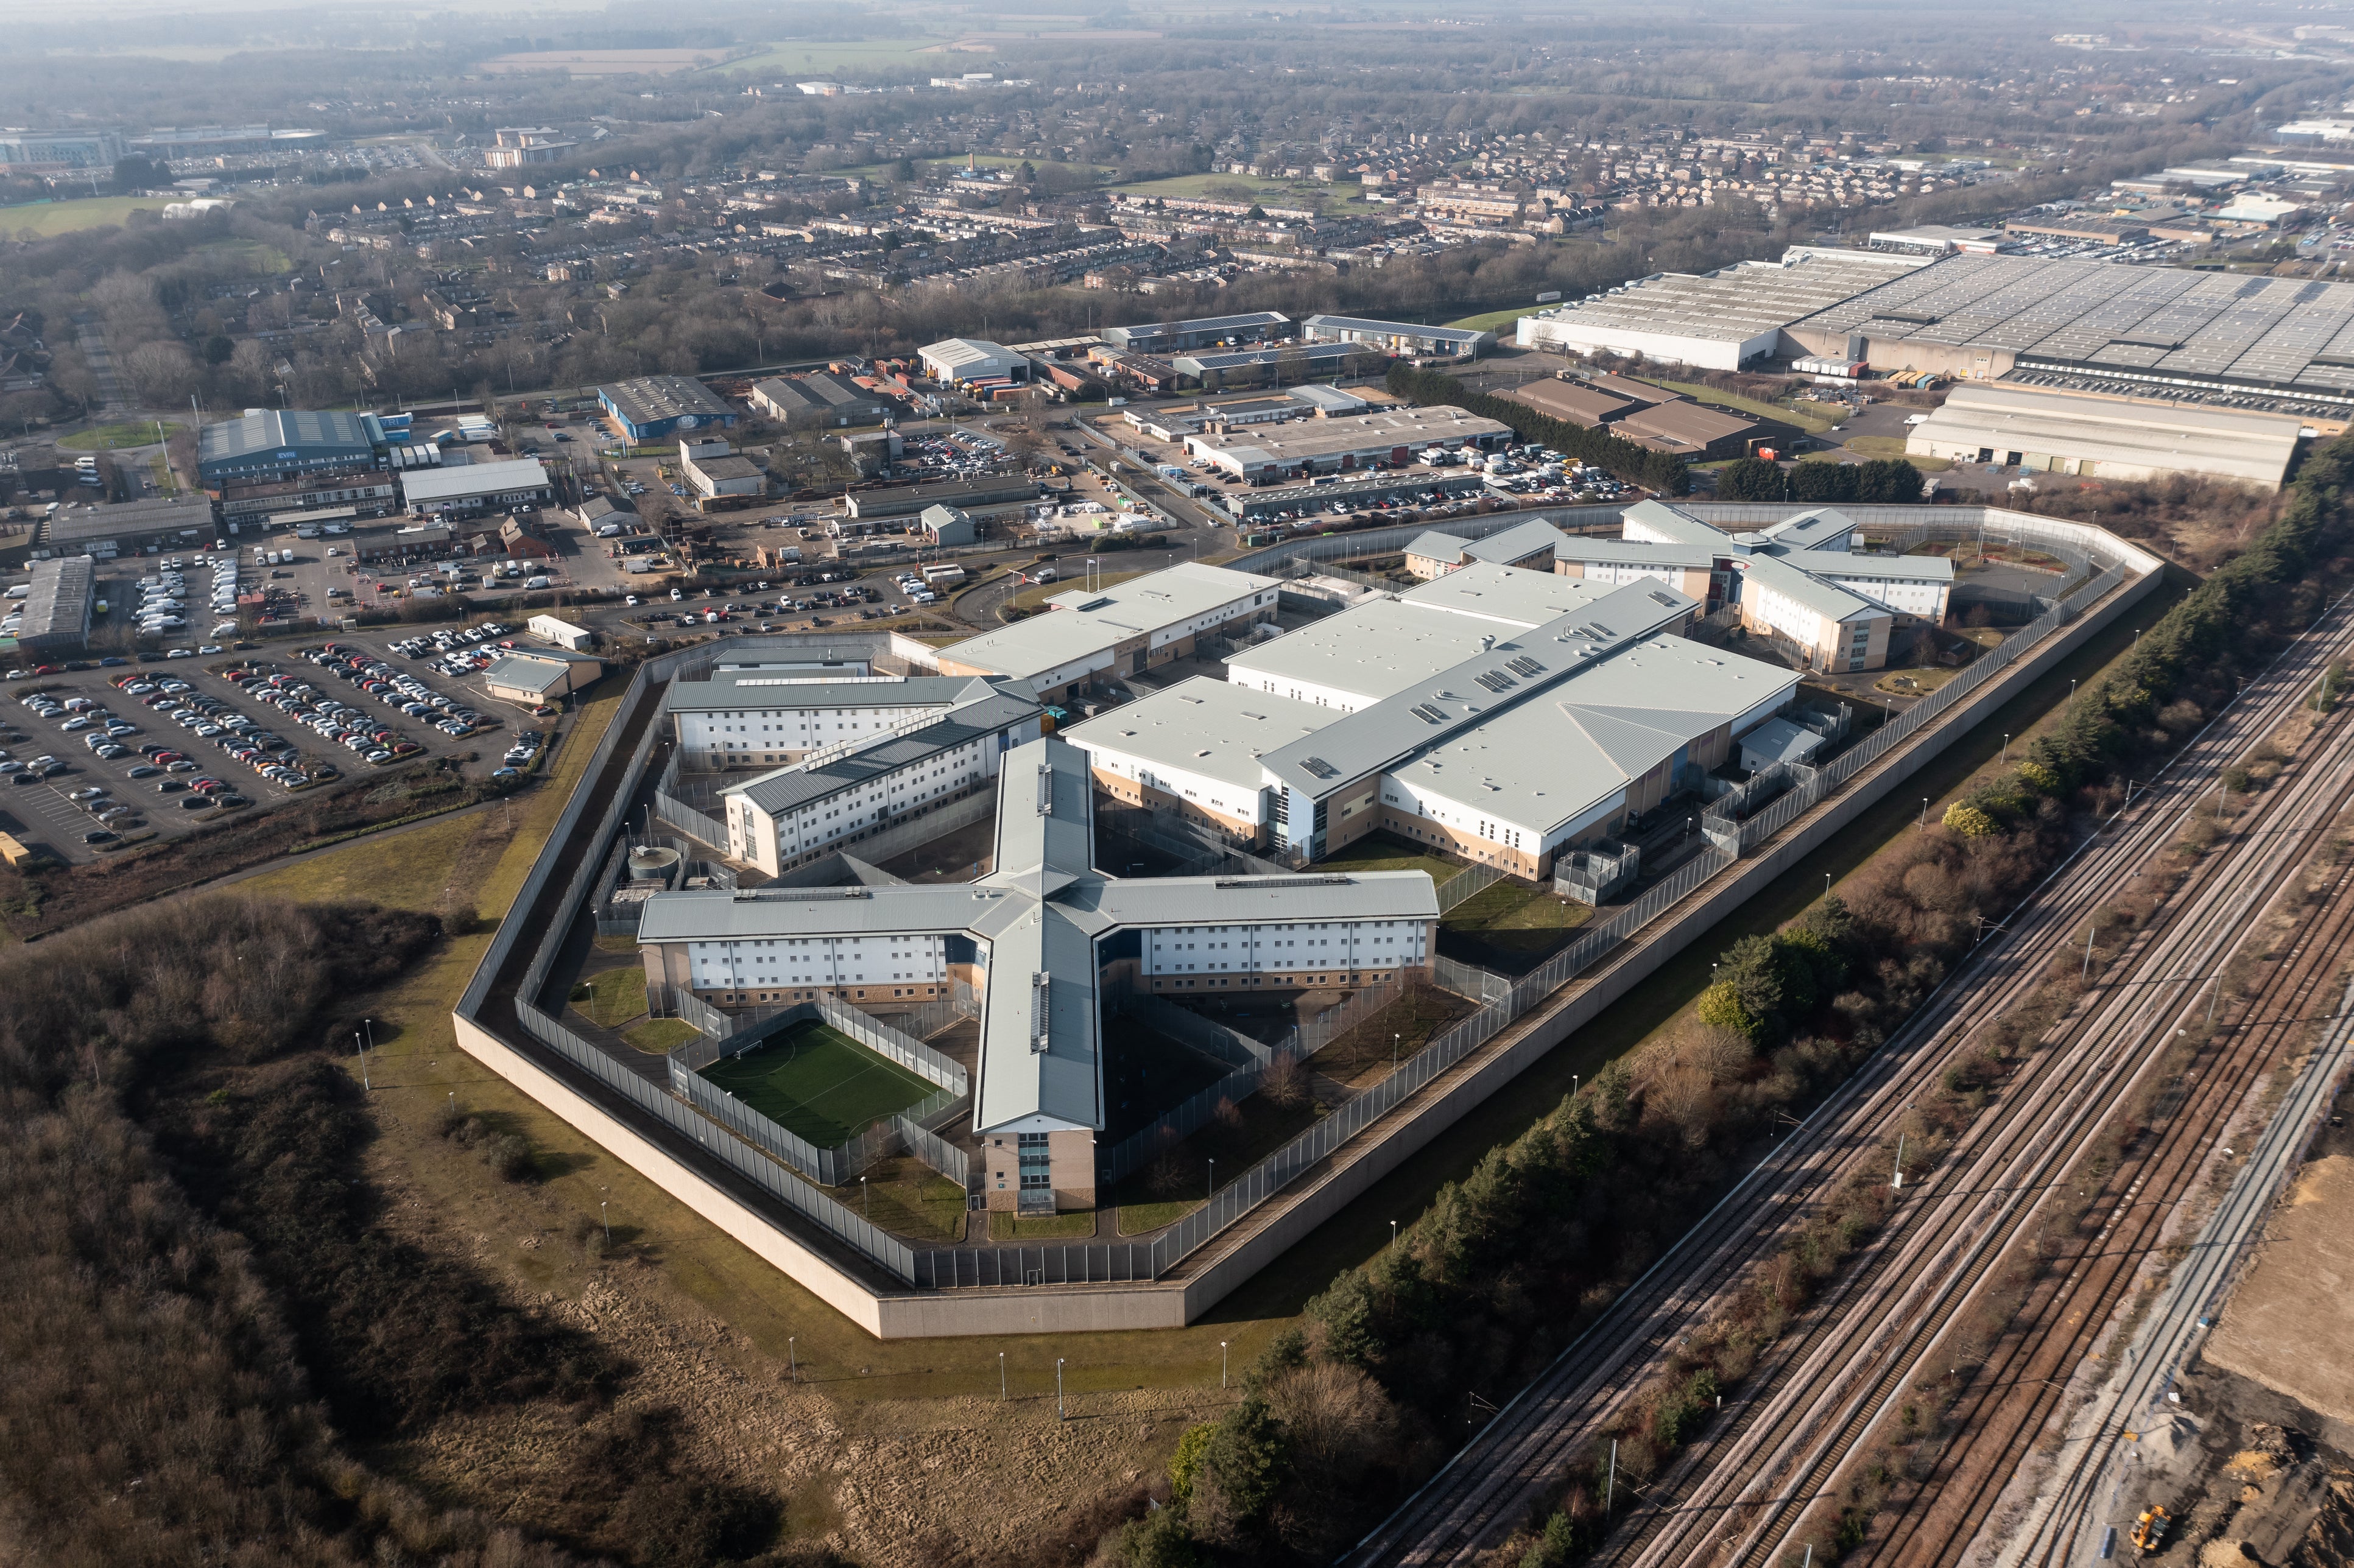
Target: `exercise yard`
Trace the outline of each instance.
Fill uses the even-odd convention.
[[[885,1118],[929,1097],[938,1087],[820,1022],[800,1023],[742,1055],[726,1057],[703,1070],[703,1076],[773,1121],[822,1150],[837,1146]]]

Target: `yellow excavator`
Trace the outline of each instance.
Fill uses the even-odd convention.
[[[2146,1554],[2159,1550],[2170,1524],[2170,1515],[2163,1506],[2152,1505],[2141,1512],[2128,1539],[2137,1550]]]

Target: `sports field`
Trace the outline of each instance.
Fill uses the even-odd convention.
[[[748,1106],[820,1149],[836,1147],[882,1118],[928,1097],[937,1086],[819,1022],[794,1026],[769,1044],[741,1056],[725,1058],[704,1070],[703,1075]]]
[[[14,235],[27,232],[45,238],[101,226],[123,224],[133,209],[160,213],[171,197],[102,196],[13,206],[0,209],[0,234]]]

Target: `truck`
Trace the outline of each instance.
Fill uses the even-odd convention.
[[[963,581],[968,574],[962,567],[952,564],[941,564],[926,567],[923,570],[924,581],[934,586],[953,585]]]

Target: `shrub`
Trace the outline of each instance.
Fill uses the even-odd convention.
[[[1999,825],[1988,812],[1978,806],[1963,802],[1956,802],[1947,808],[1940,821],[1946,829],[1967,837],[1988,837],[1999,832]]]

